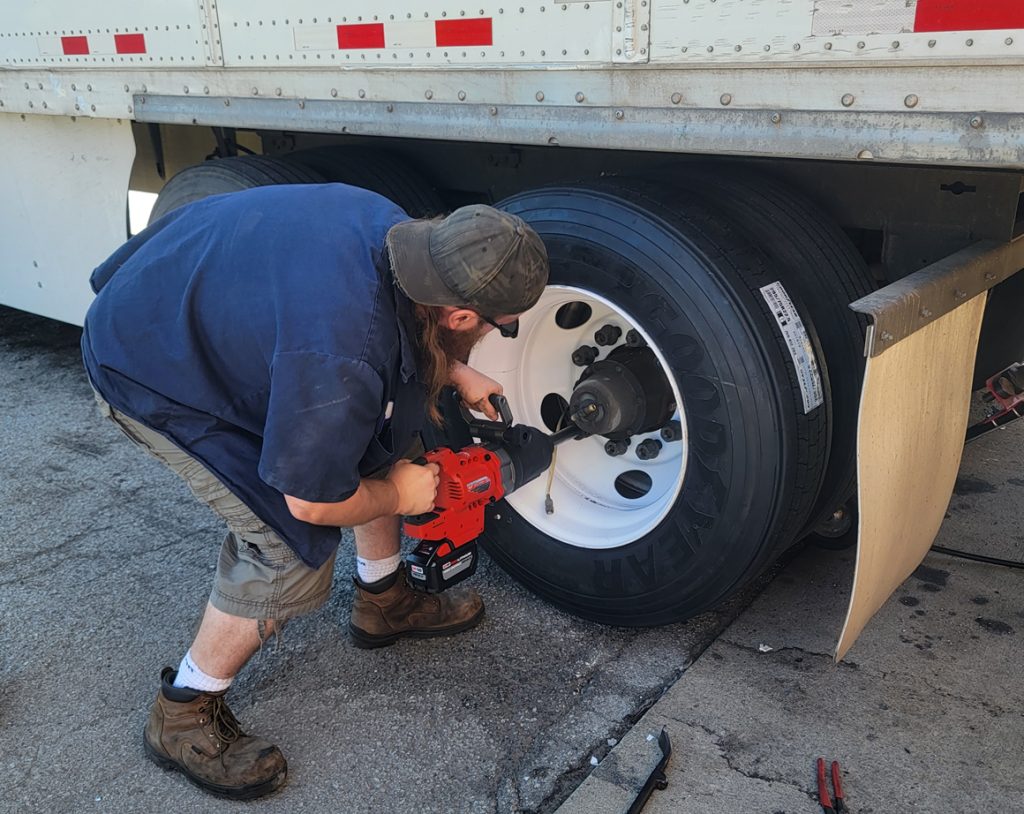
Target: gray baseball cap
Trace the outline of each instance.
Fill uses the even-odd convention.
[[[444,219],[406,221],[393,226],[387,234],[386,243],[396,282],[410,299],[423,305],[468,307],[489,318],[524,312],[535,304],[546,286],[549,270],[546,249],[536,232],[519,217],[485,205],[471,205],[457,209]]]

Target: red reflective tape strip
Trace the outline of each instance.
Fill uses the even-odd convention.
[[[988,0],[984,3],[973,0],[917,0],[914,31],[921,32],[964,31],[975,30],[1012,29],[1024,28],[1024,4],[1019,0]]]
[[[121,54],[142,54],[146,53],[145,35],[138,32],[134,34],[115,34],[114,38],[116,53]]]
[[[439,20],[435,22],[435,29],[436,43],[438,47],[481,46],[489,46],[493,44],[492,23],[492,18],[475,18],[462,20]]]
[[[337,25],[338,48],[343,50],[348,49],[372,49],[385,47],[384,23],[369,23],[371,24]]]
[[[89,55],[88,37],[84,36],[61,36],[61,43],[64,55]]]

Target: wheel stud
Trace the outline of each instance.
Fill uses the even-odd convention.
[[[676,420],[671,420],[661,429],[660,434],[664,442],[673,442],[681,440],[682,436],[682,430],[680,421]]]
[[[627,346],[634,348],[645,347],[647,344],[645,339],[634,329],[630,329],[626,334],[625,341]]]
[[[617,326],[610,324],[606,324],[596,331],[594,337],[596,343],[600,346],[609,346],[613,345],[618,341],[622,334],[622,330]]]
[[[622,439],[620,440],[608,440],[605,444],[605,450],[608,455],[613,457],[622,455],[627,451],[630,445],[631,441],[630,439]]]
[[[656,458],[660,453],[662,446],[660,441],[653,439],[645,439],[636,447],[636,454],[639,460],[650,460]]]
[[[576,366],[585,367],[593,363],[596,359],[599,351],[595,346],[583,345],[575,350],[572,355],[572,361]]]

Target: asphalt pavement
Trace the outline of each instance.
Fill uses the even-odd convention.
[[[223,532],[218,520],[162,465],[146,457],[97,413],[79,358],[80,329],[0,307],[0,812],[70,812],[235,811],[240,804],[206,798],[178,775],[163,773],[143,756],[140,736],[162,667],[180,661],[204,606]],[[279,645],[273,642],[241,673],[228,698],[243,726],[276,742],[289,760],[289,783],[282,792],[246,807],[257,812],[540,812],[553,810],[633,722],[713,639],[746,599],[684,624],[649,630],[612,629],[572,618],[536,598],[485,559],[473,582],[487,601],[487,617],[478,629],[448,640],[412,641],[376,651],[355,650],[344,632],[352,593],[353,556],[339,556],[332,597],[323,609],[289,624]]]
[[[293,622],[243,671],[228,697],[244,726],[277,742],[289,759],[290,783],[270,799],[244,804],[212,799],[148,762],[141,751],[141,733],[162,665],[175,665],[187,647],[207,595],[222,531],[218,522],[170,472],[144,456],[97,414],[78,356],[79,329],[0,307],[0,812],[151,812],[157,810],[292,812],[551,812],[569,798],[565,812],[597,814],[596,801],[611,802],[650,736],[665,727],[674,743],[666,790],[655,792],[644,814],[716,814],[727,811],[811,814],[820,810],[814,802],[813,759],[820,754],[842,762],[848,800],[854,812],[979,812],[1015,806],[1023,795],[1024,703],[1022,572],[933,555],[880,611],[842,664],[830,660],[849,588],[854,553],[805,549],[769,584],[766,578],[727,606],[688,623],[651,630],[612,629],[571,618],[529,594],[485,558],[473,583],[485,597],[489,613],[478,630],[447,640],[405,642],[379,651],[358,651],[345,638],[353,559],[339,556],[332,598],[322,610]],[[969,445],[939,543],[1017,561],[1024,558],[1020,511],[1024,495],[1023,422]]]

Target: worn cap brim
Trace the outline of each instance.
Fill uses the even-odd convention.
[[[449,305],[463,305],[462,298],[445,284],[431,259],[430,237],[438,222],[429,220],[409,220],[396,224],[387,233],[386,244],[395,280],[406,295],[414,302],[424,305],[438,306]]]

